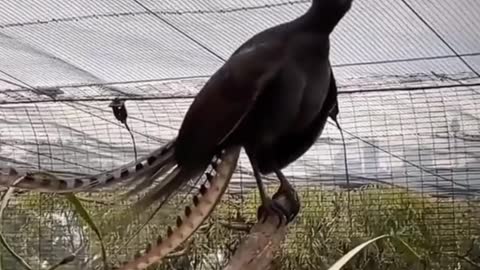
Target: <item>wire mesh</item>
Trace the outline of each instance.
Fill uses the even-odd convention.
[[[476,0],[442,1],[396,1],[356,0],[354,7],[333,33],[331,57],[339,87],[340,122],[345,134],[346,153],[338,130],[330,122],[316,143],[304,156],[285,169],[284,173],[301,193],[302,213],[292,227],[284,255],[283,265],[292,269],[316,269],[300,263],[304,261],[328,264],[359,239],[392,231],[406,233],[418,254],[438,261],[423,262],[427,269],[454,269],[459,263],[466,269],[480,265],[478,196],[480,191],[480,100],[480,37],[478,33],[480,5]],[[133,144],[128,131],[115,119],[108,105],[115,96],[127,99],[128,122],[133,132],[138,155],[145,155],[174,136],[191,101],[208,78],[240,44],[254,33],[302,14],[308,7],[310,1],[107,1],[99,2],[85,1],[67,2],[53,1],[3,1],[0,8],[0,165],[43,169],[72,174],[97,173],[134,160]],[[72,252],[79,250],[77,259],[64,269],[90,269],[93,257],[98,251],[98,241],[66,203],[59,197],[18,192],[3,215],[2,232],[14,250],[36,269],[45,269]],[[200,244],[190,253],[175,259],[176,266],[190,264],[199,253],[202,259],[215,257],[237,243],[240,234],[218,226],[253,220],[259,202],[247,157],[242,154],[237,170],[221,205],[209,222],[208,230],[201,230],[195,240],[210,248],[202,249]],[[164,230],[163,224],[175,222],[160,214],[126,248],[121,245],[138,226],[108,237],[108,248],[114,262],[127,259]],[[388,247],[380,247],[373,260],[379,268],[412,269],[412,264],[393,263],[397,257],[385,251]],[[101,223],[104,212],[114,212],[122,208],[105,203],[84,201]],[[19,269],[19,263],[2,246],[0,258],[1,269]],[[359,260],[352,269],[367,267],[368,260]],[[274,187],[278,182],[273,176],[266,176],[266,181]],[[348,164],[349,184],[346,180],[344,154]],[[171,203],[174,209],[184,207]]]

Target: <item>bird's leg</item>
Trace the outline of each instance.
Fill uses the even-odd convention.
[[[279,217],[279,221],[278,228],[284,220],[288,220],[291,215],[291,213],[276,201],[273,200],[267,195],[266,190],[261,177],[256,160],[254,156],[248,155],[253,171],[259,191],[260,196],[262,203],[259,207],[257,213],[257,217],[260,222],[265,222],[268,216],[272,215],[276,215]]]
[[[283,174],[280,169],[275,169],[275,174],[276,174],[280,181],[280,186],[277,192],[273,195],[273,199],[283,196],[289,201],[291,209],[286,213],[288,213],[287,218],[287,222],[291,222],[297,215],[299,213],[300,207],[300,201],[297,193],[293,187]]]

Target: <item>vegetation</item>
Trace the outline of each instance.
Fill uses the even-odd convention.
[[[301,213],[290,227],[286,242],[276,258],[274,269],[326,269],[347,252],[362,242],[384,234],[389,234],[397,237],[381,239],[363,250],[343,269],[480,269],[480,203],[476,201],[467,202],[433,198],[402,189],[376,186],[369,186],[351,191],[340,190],[298,189],[302,202]],[[77,259],[57,269],[80,269],[95,253],[97,265],[102,265],[99,239],[90,226],[74,213],[73,208],[66,199],[59,196],[32,194],[24,194],[16,197],[4,213],[3,231],[6,239],[21,256],[32,266],[44,265],[44,270],[83,246],[84,250],[76,253]],[[255,214],[258,203],[258,195],[254,192],[243,198],[231,195],[227,196],[208,221],[182,249],[158,266],[150,268],[155,270],[172,269],[220,269],[232,254],[242,238],[256,219]],[[107,205],[94,202],[82,202],[101,232],[110,262],[117,263],[132,258],[134,253],[166,231],[166,224],[174,224],[175,216],[171,214],[177,204],[183,209],[188,200],[174,203],[156,216],[140,233],[136,234],[140,225],[148,216],[149,212],[131,224],[122,226],[123,205]],[[1,248],[3,269],[21,269],[20,265]],[[130,242],[124,243],[133,236]]]

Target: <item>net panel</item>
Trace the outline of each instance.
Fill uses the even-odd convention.
[[[480,128],[478,96],[480,89],[480,42],[478,14],[480,7],[476,0],[402,1],[357,0],[353,8],[333,33],[331,57],[339,87],[340,122],[345,134],[348,181],[342,140],[338,129],[330,122],[317,142],[304,156],[285,169],[284,173],[301,193],[302,213],[293,226],[284,250],[285,265],[297,270],[304,261],[327,264],[342,255],[341,251],[363,237],[371,237],[391,231],[408,234],[406,238],[422,256],[434,260],[426,265],[433,269],[450,266],[475,267],[479,231],[478,216]],[[0,10],[0,129],[0,165],[45,169],[70,174],[97,173],[134,160],[133,143],[127,130],[112,114],[109,104],[114,97],[127,98],[128,122],[133,132],[138,155],[145,155],[174,136],[190,103],[209,77],[240,44],[254,33],[302,14],[308,7],[309,1],[123,1],[83,2],[67,3],[60,1],[3,1]],[[78,258],[64,269],[90,269],[94,255],[98,253],[98,240],[62,198],[16,192],[2,219],[2,232],[15,251],[36,269],[44,269],[76,250]],[[248,159],[242,154],[227,194],[208,226],[210,230],[200,232],[197,240],[210,248],[197,247],[186,255],[190,264],[198,255],[203,260],[238,243],[238,233],[219,229],[223,223],[231,224],[246,219],[252,222],[259,202]],[[126,247],[121,247],[127,235],[115,234],[107,236],[109,254],[114,262],[127,259],[164,229],[165,215],[159,215]],[[85,202],[100,223],[104,212],[122,210],[117,205]],[[2,246],[0,259],[3,269],[19,269],[19,263]],[[372,260],[382,269],[397,255],[379,251]],[[265,179],[273,189],[279,183],[274,177],[266,175]],[[177,267],[186,265],[185,256],[175,261]],[[411,265],[395,264],[396,269],[408,269]],[[181,202],[167,216],[186,205]],[[315,246],[316,254],[305,245]]]

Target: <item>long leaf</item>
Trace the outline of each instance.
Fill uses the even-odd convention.
[[[103,240],[103,238],[100,231],[87,211],[83,206],[81,203],[74,194],[70,193],[66,194],[65,195],[68,200],[74,207],[77,212],[96,234],[100,242],[101,248],[102,257],[104,265],[104,269],[108,269],[107,264],[107,259],[106,252]]]
[[[347,263],[364,248],[370,244],[378,240],[383,238],[390,237],[390,235],[382,235],[367,241],[357,246],[351,250],[341,258],[332,265],[328,270],[340,270]]]
[[[423,260],[421,256],[415,251],[413,247],[412,247],[406,242],[398,236],[393,236],[393,238],[402,244],[417,260],[421,261]]]

